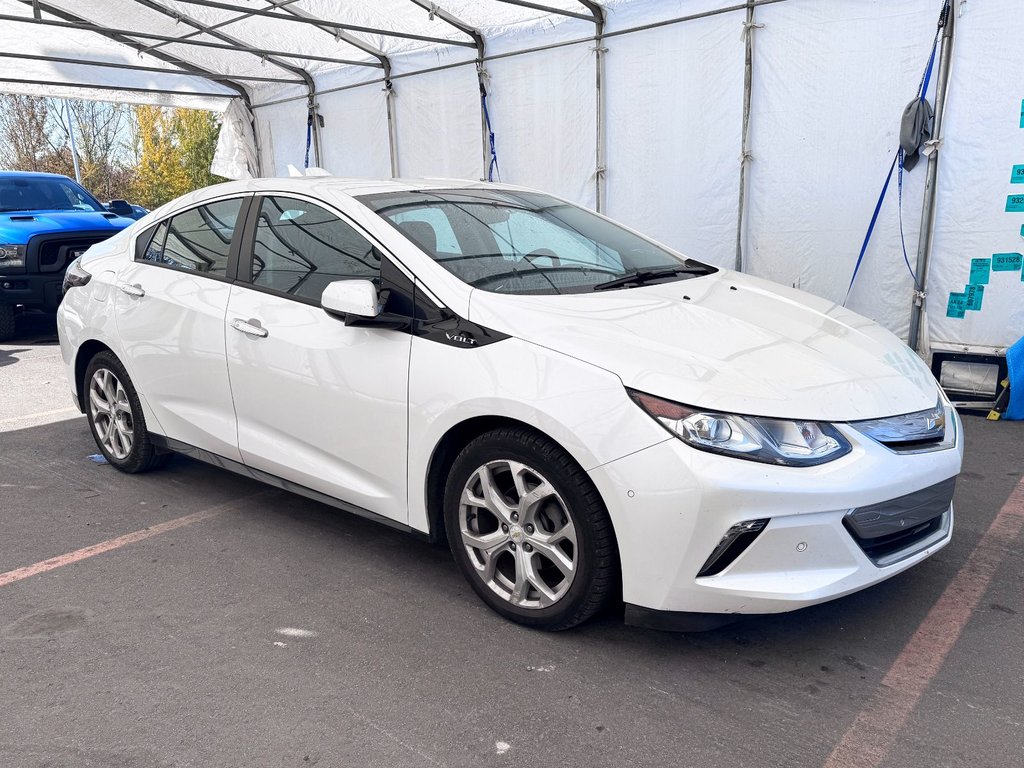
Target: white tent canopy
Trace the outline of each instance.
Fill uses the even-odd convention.
[[[899,117],[922,81],[943,0],[267,0],[0,0],[0,90],[209,108],[227,113],[215,168],[224,175],[285,175],[289,165],[320,165],[337,175],[489,178],[535,186],[599,209],[696,258],[734,267],[843,302],[878,192],[899,145]],[[1015,31],[1019,0],[954,0],[950,77],[936,64],[927,98],[935,105],[937,84],[950,82],[934,197],[935,225],[921,227],[927,161],[902,176],[902,219],[909,265],[917,268],[919,233],[932,231],[921,349],[999,352],[1024,334],[1024,280],[994,256],[1024,252],[1024,201],[1013,211],[1010,177],[1022,131],[1021,94],[1011,76],[1020,63]],[[897,182],[894,177],[847,304],[908,337],[915,286],[901,249]],[[985,277],[981,308],[958,312],[959,296]],[[971,272],[972,260],[988,258],[989,273]]]

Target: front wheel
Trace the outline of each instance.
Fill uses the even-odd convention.
[[[123,365],[112,352],[100,352],[92,358],[87,368],[84,381],[85,388],[84,399],[88,423],[98,446],[107,462],[119,470],[128,473],[144,472],[157,466],[163,458],[150,439],[138,395]]]
[[[605,605],[613,591],[618,572],[616,547],[610,519],[594,486],[579,465],[556,443],[527,429],[510,427],[489,432],[473,440],[456,458],[446,486],[444,506],[446,529],[450,547],[461,571],[484,602],[501,615],[518,623],[549,630],[567,629],[589,619]]]

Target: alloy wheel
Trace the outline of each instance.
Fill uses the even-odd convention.
[[[100,444],[110,455],[119,460],[126,459],[132,451],[134,436],[134,420],[127,392],[115,373],[107,368],[98,368],[91,378],[89,389],[89,401],[90,415]]]
[[[462,542],[478,577],[498,596],[519,608],[540,609],[556,604],[570,589],[578,569],[577,533],[568,507],[556,489],[541,473],[525,464],[510,459],[487,462],[472,472],[462,491],[459,508],[459,524]]]

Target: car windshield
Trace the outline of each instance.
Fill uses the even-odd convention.
[[[481,290],[510,294],[566,294],[635,287],[639,285],[690,278],[715,272],[714,268],[681,257],[590,212],[544,194],[493,189],[458,189],[384,193],[360,196],[360,201],[376,212],[462,281]]]
[[[0,176],[0,212],[54,210],[101,212],[105,210],[101,204],[83,188],[69,178],[40,176]]]

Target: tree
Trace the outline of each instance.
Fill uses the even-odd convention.
[[[211,112],[179,108],[171,110],[158,107],[140,106],[135,108],[139,154],[133,190],[134,201],[151,209],[185,193],[224,180],[210,172],[218,135],[219,122]]]
[[[182,162],[191,189],[196,189],[224,181],[221,177],[214,175],[210,171],[216,149],[220,125],[219,119],[209,111],[178,108],[174,111]]]
[[[132,164],[128,152],[134,127],[130,108],[123,104],[78,100],[48,99],[47,105],[61,145],[59,149],[70,151],[70,128],[74,129],[82,183],[98,197],[109,200],[128,196],[131,176],[129,169]]]
[[[54,166],[60,167],[59,158],[54,158],[54,148],[50,142],[51,120],[45,102],[35,97],[20,95],[1,95],[0,100],[0,166],[9,170],[61,172],[54,170]]]

